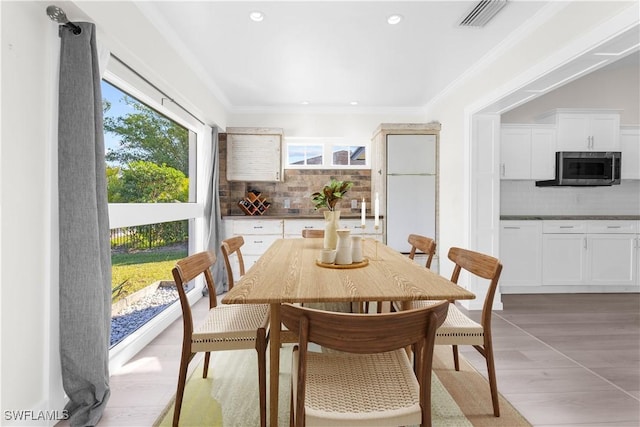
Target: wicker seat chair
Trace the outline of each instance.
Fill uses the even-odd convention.
[[[449,250],[448,258],[456,264],[452,273],[451,281],[457,283],[462,269],[481,278],[489,280],[489,284],[483,305],[480,323],[475,322],[464,314],[461,310],[456,307],[455,302],[451,301],[446,320],[441,327],[436,331],[435,345],[452,345],[455,368],[459,372],[458,345],[472,345],[486,360],[489,383],[493,406],[494,416],[499,417],[500,415],[491,329],[492,306],[499,279],[502,269],[502,265],[498,259],[478,252],[454,247]],[[417,301],[412,304],[412,308],[428,307],[431,302],[427,301]]]
[[[301,427],[307,425],[336,426],[413,425],[431,426],[431,384],[433,349],[436,329],[444,320],[449,304],[444,301],[440,304],[423,309],[381,314],[362,314],[336,313],[283,304],[281,311],[283,324],[299,334],[299,345],[293,348],[292,366],[290,425]],[[315,343],[328,350],[320,352],[308,351],[308,343]],[[413,365],[405,349],[411,345],[416,356]]]
[[[269,305],[247,305],[243,304],[218,306],[214,284],[210,269],[216,263],[216,256],[211,252],[206,251],[192,255],[177,262],[172,271],[177,288],[182,309],[184,331],[173,422],[173,427],[178,426],[189,364],[197,352],[205,352],[203,378],[207,377],[211,351],[246,349],[255,348],[258,356],[258,380],[260,395],[260,421],[262,427],[266,426],[266,351],[268,339],[269,313]],[[209,297],[209,311],[205,322],[197,328],[194,327],[191,309],[185,290],[184,285],[200,275],[204,275]]]

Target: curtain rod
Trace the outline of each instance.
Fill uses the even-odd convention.
[[[176,101],[138,72],[118,57],[112,53],[110,53],[110,56],[133,73],[142,80],[164,96],[161,100],[161,105],[165,105],[163,103],[165,99],[169,100],[204,126],[205,123]]]

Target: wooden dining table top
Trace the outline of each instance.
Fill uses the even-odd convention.
[[[229,304],[252,303],[275,303],[396,301],[456,299],[474,299],[475,295],[464,288],[414,262],[407,257],[382,243],[371,239],[363,239],[363,253],[368,262],[365,266],[357,268],[330,268],[318,265],[317,260],[323,245],[323,239],[319,238],[278,239],[270,247],[222,299],[222,303]]]
[[[382,243],[372,239],[363,239],[363,255],[368,261],[360,268],[331,268],[317,263],[323,244],[323,238],[278,239],[270,247],[222,299],[225,304],[270,304],[270,318],[269,425],[278,426],[278,408],[281,335],[280,319],[280,308],[282,303],[396,301],[406,310],[411,300],[475,299],[474,294],[428,269]]]

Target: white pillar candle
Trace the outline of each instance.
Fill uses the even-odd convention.
[[[363,197],[361,205],[361,226],[363,227],[365,226],[366,210],[366,203],[364,197]]]
[[[376,193],[374,211],[375,211],[374,215],[374,226],[377,227],[379,226],[379,197],[377,191]]]

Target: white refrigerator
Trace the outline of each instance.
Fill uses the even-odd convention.
[[[435,239],[436,221],[436,135],[387,135],[387,166],[386,215],[385,213],[387,245],[403,253],[407,253],[411,250],[407,240],[409,234],[418,234]]]

